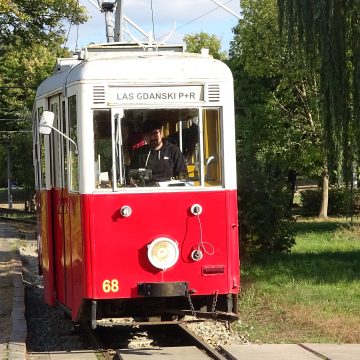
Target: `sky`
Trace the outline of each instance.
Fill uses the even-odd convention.
[[[175,23],[175,29],[172,35],[166,42],[168,44],[183,44],[183,35],[198,33],[203,31],[211,35],[215,35],[220,39],[223,50],[228,50],[230,42],[233,38],[232,28],[238,24],[238,18],[217,5],[217,4],[210,0],[123,0],[123,13],[145,31],[148,32],[154,30],[155,40],[164,40],[167,34],[171,32]],[[98,4],[97,0],[80,0],[80,4],[86,7],[90,18],[87,23],[80,25],[78,29],[74,26],[70,28],[68,39],[66,45],[71,50],[75,50],[77,44],[79,49],[90,43],[102,43],[106,42],[105,16],[92,4]],[[240,0],[216,0],[223,4],[236,14],[240,15]],[[134,36],[140,40],[141,34],[129,25],[129,29]],[[152,18],[155,20],[153,25]]]

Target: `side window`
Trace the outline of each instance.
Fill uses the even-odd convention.
[[[50,135],[51,154],[50,158],[51,163],[52,185],[56,187],[61,187],[61,182],[59,169],[60,147],[60,135],[56,132],[52,131]],[[50,109],[54,114],[54,122],[53,126],[59,130],[59,117],[58,104],[54,103],[50,105]]]
[[[63,160],[63,171],[64,175],[63,178],[64,182],[63,187],[67,188],[67,174],[68,176],[67,165],[66,147],[66,143],[67,141],[65,137],[62,137],[62,148],[63,154],[62,152]],[[66,112],[65,101],[62,101],[62,129],[63,133],[67,135],[67,131],[66,124],[67,124],[66,119]]]
[[[39,134],[37,134],[38,138],[38,148],[36,149],[38,157],[37,161],[38,167],[39,186],[41,189],[45,189],[46,187],[45,165],[45,145],[44,136],[39,136]],[[37,123],[39,123],[41,115],[42,115],[43,111],[43,107],[41,107],[37,109]]]
[[[40,156],[40,180],[41,188],[44,189],[46,188],[46,174],[45,150],[45,137],[43,136],[39,136]],[[38,109],[38,118],[40,122],[40,117],[43,112],[44,111],[42,107]]]
[[[112,145],[111,122],[111,113],[110,109],[101,109],[99,110],[94,110],[93,114],[94,128],[94,151],[95,157],[94,161],[95,179],[95,188],[110,188],[111,184],[112,154]]]
[[[221,144],[220,109],[204,109],[203,112],[203,141],[204,163],[205,186],[218,186],[222,184],[222,167]]]
[[[78,156],[75,152],[75,148],[73,144],[68,141],[68,159],[67,163],[69,167],[70,182],[69,183],[69,190],[74,191],[79,191],[79,177],[78,173],[79,167],[78,160]],[[68,115],[69,123],[69,137],[77,144],[77,121],[76,100],[76,95],[69,97],[68,103],[68,107],[69,117]]]

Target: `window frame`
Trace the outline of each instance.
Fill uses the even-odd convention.
[[[95,111],[110,110],[111,131],[112,175],[108,174],[112,185],[106,188],[102,188],[96,185],[96,174],[94,174],[94,191],[98,192],[141,191],[149,191],[149,189],[164,190],[169,190],[169,187],[154,187],[150,186],[140,187],[131,187],[118,185],[118,180],[125,179],[125,175],[123,171],[122,163],[124,156],[122,148],[124,144],[122,136],[121,123],[123,121],[125,112],[133,110],[145,111],[178,110],[180,115],[182,110],[197,110],[198,128],[199,164],[199,184],[194,186],[172,186],[171,189],[182,190],[188,191],[192,190],[218,188],[224,188],[224,163],[223,124],[223,106],[209,106],[165,107],[150,107],[152,108],[137,106],[139,107],[112,107],[96,108],[92,109],[93,123],[94,125],[94,115]],[[220,178],[216,180],[219,183],[214,185],[207,184],[205,163],[204,134],[204,114],[207,110],[218,111],[218,123],[216,126],[219,132],[218,156],[221,157],[219,168]],[[180,135],[179,142],[179,147],[182,151],[182,137],[183,125],[177,127]],[[94,134],[94,162],[96,157],[95,144],[95,131]],[[178,119],[176,125],[182,124],[184,120]],[[121,156],[116,155],[117,150]]]

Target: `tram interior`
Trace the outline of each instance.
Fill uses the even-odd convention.
[[[129,165],[134,151],[145,144],[142,132],[142,125],[147,119],[161,121],[163,128],[163,138],[179,146],[185,159],[187,167],[186,178],[179,179],[172,185],[203,186],[222,186],[221,133],[220,121],[221,113],[219,108],[200,109],[196,108],[188,108],[184,109],[136,109],[122,110],[112,118],[110,109],[100,109],[94,110],[94,146],[95,154],[94,165],[96,184],[97,189],[114,189],[113,182],[116,182],[116,189],[135,185],[129,183],[128,177]],[[135,186],[161,186],[161,184],[142,182]],[[146,176],[151,177],[149,171]],[[114,174],[114,162],[116,170]]]

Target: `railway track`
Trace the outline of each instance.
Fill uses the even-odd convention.
[[[178,326],[185,336],[186,336],[193,342],[196,347],[203,351],[211,358],[217,360],[226,360],[226,358],[217,351],[210,346],[208,344],[192,331],[186,327],[186,325],[179,324]]]
[[[176,358],[176,353],[189,359],[205,359],[224,360],[228,359],[217,351],[192,331],[184,324],[177,324],[137,326],[116,326],[112,328],[99,328],[94,331],[84,324],[82,326],[94,348],[103,356],[105,360],[124,359],[131,358],[132,353],[138,356],[144,356],[151,355],[154,359],[161,358],[165,358],[173,356]],[[113,357],[115,353],[118,357]]]
[[[12,222],[15,223],[19,224],[34,225],[35,227],[36,221],[36,214],[31,212],[26,212],[22,210],[14,209],[0,208],[0,221]]]

